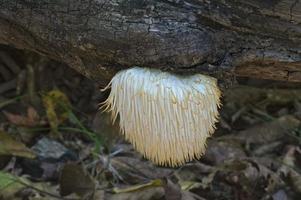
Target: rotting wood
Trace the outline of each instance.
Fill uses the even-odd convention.
[[[289,0],[264,1],[260,0],[134,0],[71,0],[67,1],[35,0],[22,1],[18,0],[0,0],[0,43],[11,45],[17,48],[31,50],[41,54],[66,63],[71,67],[90,78],[105,84],[118,70],[134,66],[141,66],[153,68],[158,68],[179,73],[191,73],[200,72],[218,76],[225,73],[237,76],[244,76],[276,80],[301,82],[301,1]]]

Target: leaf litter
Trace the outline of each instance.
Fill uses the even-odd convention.
[[[185,200],[202,199],[235,199],[239,200],[266,199],[280,200],[285,199],[299,199],[301,192],[301,152],[300,148],[301,138],[301,88],[282,89],[236,86],[224,91],[224,105],[221,111],[221,118],[214,136],[209,140],[206,153],[200,160],[188,163],[180,168],[166,168],[156,166],[136,152],[118,133],[118,125],[112,125],[105,114],[98,112],[98,103],[106,98],[106,94],[98,92],[99,86],[62,64],[27,53],[25,57],[16,59],[17,65],[32,64],[30,68],[20,68],[22,74],[29,70],[30,77],[22,75],[23,85],[16,85],[15,89],[3,93],[0,116],[0,199],[95,199],[122,200],[181,199]],[[15,54],[9,54],[13,59]],[[11,81],[7,79],[0,80]]]

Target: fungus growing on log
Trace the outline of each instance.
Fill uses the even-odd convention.
[[[215,123],[218,117],[218,109],[221,105],[220,100],[221,93],[217,85],[216,79],[205,75],[198,74],[187,76],[176,75],[155,69],[139,68],[137,67],[121,71],[115,75],[109,84],[105,89],[111,87],[111,91],[109,97],[104,103],[105,111],[111,111],[113,124],[118,117],[121,131],[127,140],[132,143],[134,147],[147,158],[159,165],[172,166],[178,166],[199,157],[204,153],[207,139],[215,131]]]

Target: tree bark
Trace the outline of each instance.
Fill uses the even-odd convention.
[[[17,48],[32,50],[38,53],[66,63],[71,67],[90,78],[105,84],[118,70],[134,66],[138,66],[163,69],[177,73],[207,73],[222,79],[228,75],[252,77],[264,79],[301,82],[301,1],[297,0],[54,0],[0,0],[0,43],[11,45]]]

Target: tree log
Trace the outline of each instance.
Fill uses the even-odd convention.
[[[10,45],[22,49],[27,49],[66,63],[81,73],[94,80],[105,83],[119,70],[133,66],[138,66],[162,69],[179,73],[192,73],[199,72],[212,75],[222,79],[226,75],[253,77],[263,79],[301,82],[301,1],[297,0],[54,0],[0,0],[0,43]]]

